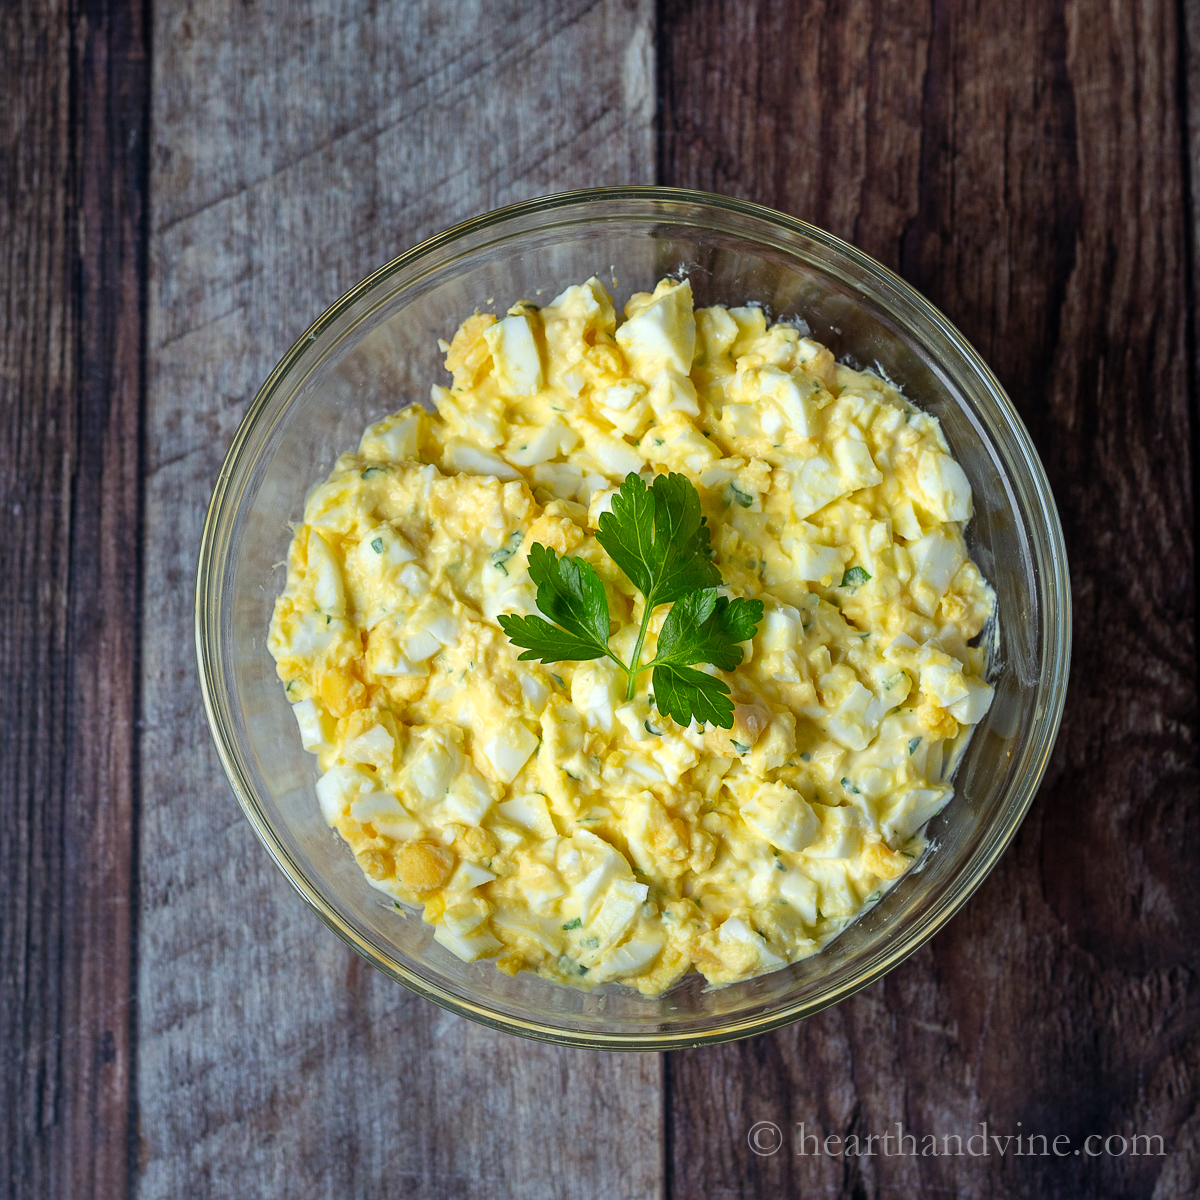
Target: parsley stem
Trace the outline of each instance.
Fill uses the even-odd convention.
[[[642,669],[640,665],[640,656],[648,627],[653,608],[648,599],[644,597],[644,609],[643,616],[632,656],[632,665],[627,668],[628,682],[626,700],[628,702],[634,699],[637,677]]]

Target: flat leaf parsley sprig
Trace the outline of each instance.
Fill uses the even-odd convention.
[[[609,647],[610,614],[604,587],[591,565],[582,559],[566,557],[539,543],[532,544],[528,558],[530,576],[537,587],[536,604],[543,616],[500,615],[499,623],[513,643],[526,649],[519,659],[548,663],[609,658],[627,675],[626,700],[633,700],[638,676],[651,669],[656,708],[685,727],[693,720],[731,729],[734,709],[726,683],[694,667],[704,662],[730,672],[744,659],[740,643],[752,639],[763,616],[763,601],[720,597],[721,574],[711,559],[709,532],[695,487],[682,474],[659,475],[649,489],[637,473],[629,473],[599,523],[596,539],[643,596],[644,609],[630,664],[624,663]],[[659,634],[655,658],[643,664],[640,658],[650,620],[657,607],[672,604]]]

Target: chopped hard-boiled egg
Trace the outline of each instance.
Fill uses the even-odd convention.
[[[689,282],[666,279],[628,302],[621,325],[606,289],[594,278],[567,289],[543,309],[521,302],[500,318],[479,313],[465,321],[446,350],[452,386],[431,389],[437,415],[413,406],[372,425],[310,497],[289,553],[287,585],[276,604],[269,640],[304,746],[320,760],[316,796],[323,817],[351,847],[369,883],[401,905],[420,905],[447,953],[584,987],[616,982],[656,996],[691,969],[720,985],[777,969],[817,951],[906,871],[923,849],[922,827],[950,801],[952,768],[993,699],[982,651],[972,645],[994,610],[992,592],[967,554],[962,531],[972,512],[971,488],[934,419],[918,412],[884,379],[837,364],[826,348],[751,306],[694,310]],[[697,487],[726,592],[764,601],[764,615],[738,669],[723,673],[735,704],[732,728],[681,727],[657,709],[645,674],[632,695],[609,659],[541,665],[520,660],[497,617],[538,612],[527,559],[534,542],[591,562],[607,590],[615,650],[627,657],[642,602],[594,536],[625,475],[680,471]],[[667,609],[652,615],[646,649],[651,654]]]

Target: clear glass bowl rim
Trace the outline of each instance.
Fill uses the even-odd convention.
[[[581,188],[497,208],[436,234],[390,260],[344,294],[311,324],[284,356],[255,396],[233,439],[217,479],[203,529],[196,576],[195,635],[201,692],[207,719],[225,775],[254,832],[290,883],[322,920],[353,949],[394,980],[448,1010],[495,1029],[551,1043],[603,1050],[659,1051],[731,1041],[782,1027],[832,1006],[879,979],[927,942],[960,910],[1008,847],[1036,795],[1058,732],[1066,696],[1071,644],[1071,601],[1065,542],[1049,481],[1023,422],[994,374],[958,329],[932,304],[896,274],[850,244],[809,223],[749,201],[695,190],[654,186]],[[502,226],[602,200],[646,204],[645,217],[661,216],[654,204],[682,205],[742,217],[818,243],[887,293],[897,293],[927,323],[955,346],[1002,413],[1008,443],[1025,462],[1042,525],[1030,528],[1030,541],[1042,589],[1042,673],[1037,692],[1046,714],[1020,752],[1026,767],[1013,784],[1001,819],[980,832],[989,845],[972,870],[960,874],[918,922],[902,927],[886,952],[837,987],[762,1015],[730,1020],[704,1031],[628,1033],[584,1032],[512,1017],[447,991],[378,952],[345,923],[292,859],[260,804],[232,728],[230,691],[222,669],[220,619],[225,566],[231,528],[254,464],[245,454],[266,420],[272,426],[286,411],[270,414],[271,401],[329,325],[398,272],[489,229],[503,241]]]

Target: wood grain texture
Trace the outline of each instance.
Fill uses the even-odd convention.
[[[863,1197],[903,1192],[986,1197],[1194,1196],[1200,1186],[1200,956],[1197,952],[1198,842],[1193,526],[1187,260],[1180,31],[1171,3],[888,4],[674,3],[663,6],[659,58],[664,126],[659,158],[663,181],[741,194],[825,225],[899,271],[954,319],[997,372],[1028,422],[1050,475],[1066,529],[1077,627],[1066,717],[1048,778],[1015,844],[957,920],[909,962],[860,996],[794,1029],[730,1047],[670,1056],[673,1196],[828,1195]],[[1076,1149],[1089,1132],[1162,1135],[1165,1157],[883,1157],[842,1160],[795,1153],[795,1122],[827,1132],[969,1134],[985,1119],[1000,1133],[1067,1134]],[[745,1133],[755,1120],[775,1121],[789,1143],[775,1157],[750,1154]]]
[[[148,90],[144,11],[138,3],[93,4],[85,14],[66,4],[16,5],[7,12],[0,35],[0,262],[0,507],[7,528],[0,542],[0,672],[8,698],[10,734],[0,761],[0,1048],[4,1085],[0,1098],[0,1189],[8,1197],[123,1197],[128,1195],[132,1064],[139,487],[139,458],[143,369],[142,308]]]
[[[145,583],[141,970],[139,992],[140,1197],[211,1196],[331,1197],[504,1195],[658,1196],[662,1171],[660,1059],[560,1051],[485,1031],[419,1000],[361,963],[298,901],[256,841],[224,784],[197,695],[191,633],[193,569],[205,506],[228,442],[252,395],[295,336],[345,289],[415,241],[475,213],[525,196],[602,182],[648,182],[654,173],[653,14],[646,2],[562,0],[548,5],[357,2],[248,5],[219,2],[156,6],[150,264]]]
[[[0,779],[0,1194],[8,1197],[617,1195],[698,1195],[1193,1196],[1200,1193],[1194,595],[1197,196],[1200,192],[1200,3],[806,3],[663,0],[658,16],[659,180],[749,196],[822,224],[899,270],[946,311],[992,363],[1028,421],[1052,476],[1072,556],[1077,624],[1072,690],[1053,769],[1015,845],[965,911],[929,947],[868,992],[799,1027],[735,1046],[670,1056],[665,1127],[659,1058],[567,1053],[492,1034],[411,997],[351,956],[294,898],[240,818],[208,744],[191,664],[191,581],[203,510],[224,450],[252,392],[307,320],[380,261],[454,220],[522,196],[602,182],[648,182],[654,172],[655,38],[649,0],[507,5],[411,3],[155,5],[152,161],[145,4],[12,5],[0,31],[0,371],[0,670],[14,714]],[[1002,1132],[1162,1134],[1165,1157],[833,1160],[795,1154],[793,1131],[968,1134],[980,1119]],[[776,1121],[789,1140],[779,1155],[757,1158],[744,1140],[753,1120]],[[145,573],[139,584],[139,457],[145,469]],[[142,353],[148,336],[149,396],[142,452]],[[154,225],[144,219],[150,165]]]

